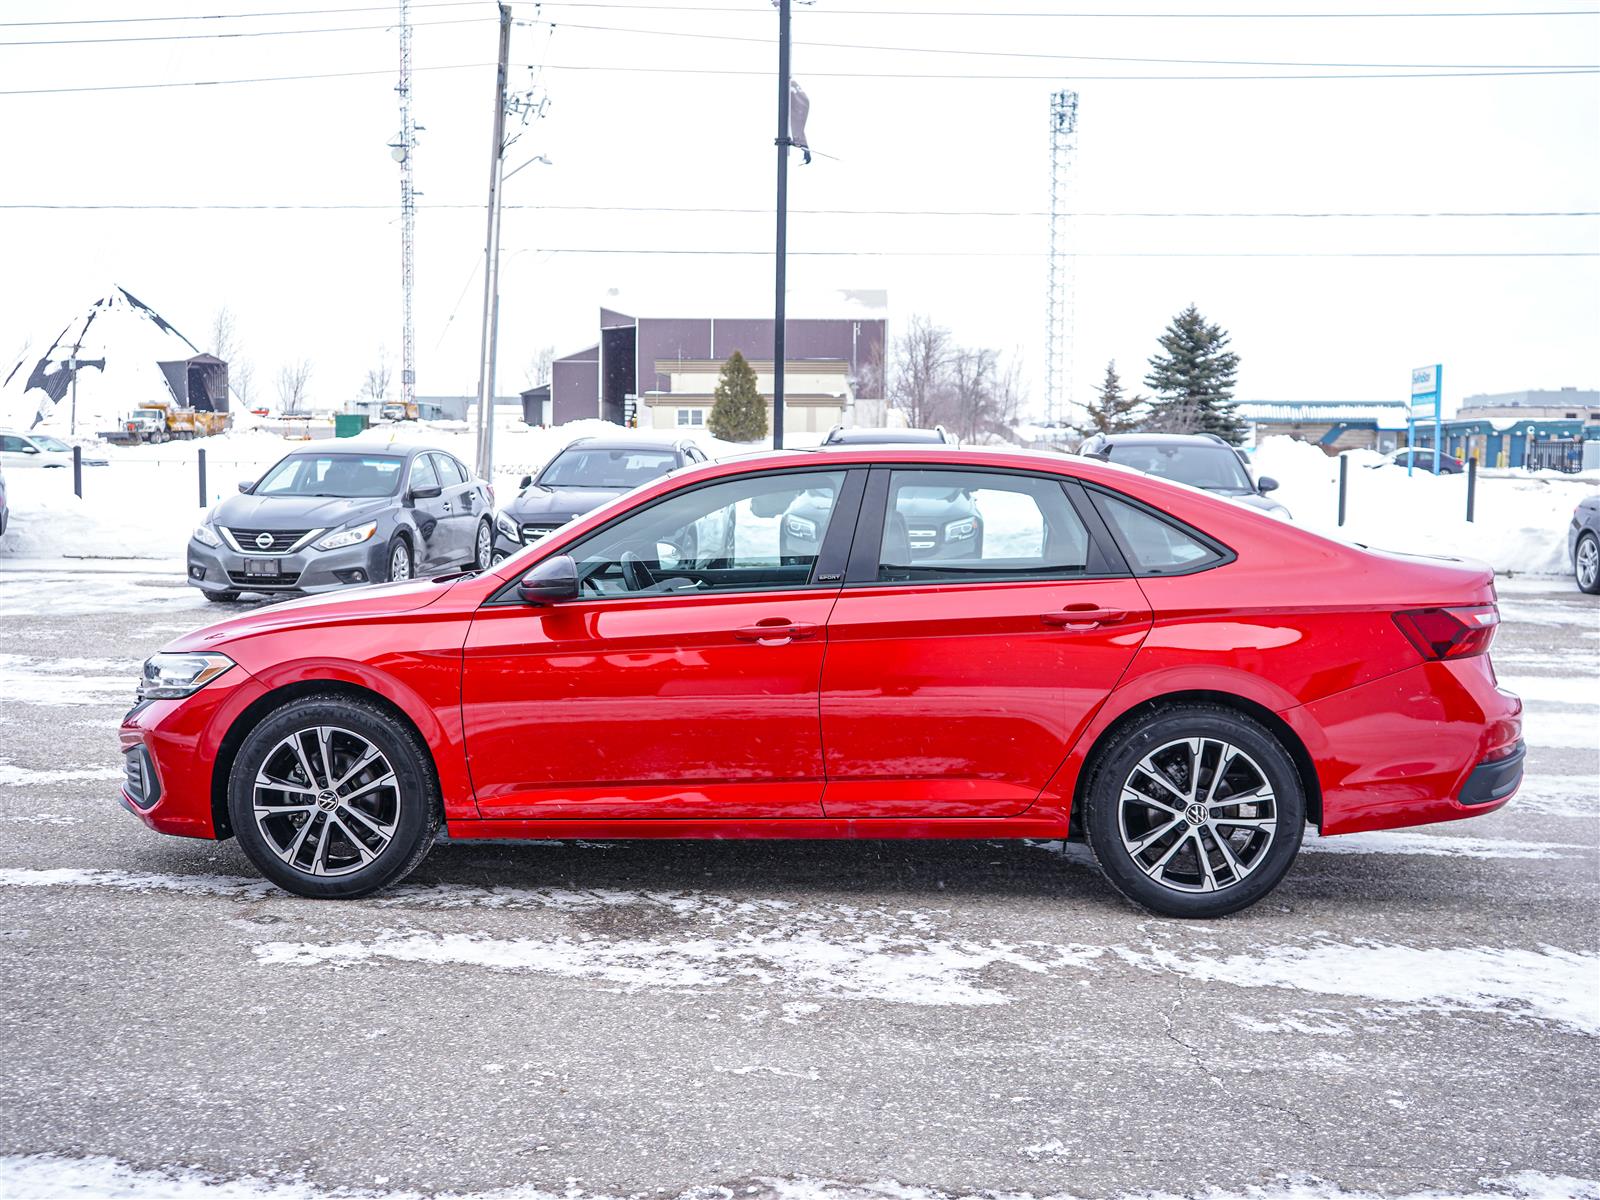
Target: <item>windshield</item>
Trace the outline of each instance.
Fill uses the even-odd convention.
[[[1114,444],[1107,453],[1111,461],[1143,472],[1208,490],[1249,492],[1255,490],[1234,451],[1221,445]]]
[[[548,464],[537,480],[541,486],[631,489],[668,473],[677,467],[675,452],[667,449],[575,447],[566,449]]]
[[[395,491],[401,476],[404,458],[396,456],[363,455],[327,453],[289,456],[272,468],[252,492],[257,495],[365,498],[388,496]]]
[[[41,435],[33,435],[32,440],[43,451],[71,453],[71,449],[69,445],[62,441],[53,437]]]

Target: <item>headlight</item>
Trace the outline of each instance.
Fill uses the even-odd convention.
[[[789,534],[800,539],[816,541],[816,526],[814,522],[806,518],[795,515],[788,515],[786,519],[786,528]]]
[[[372,521],[330,534],[315,543],[315,548],[319,550],[330,550],[355,545],[370,539],[376,533],[377,523]]]
[[[216,548],[222,545],[221,539],[208,522],[197,527],[192,535],[195,540],[206,546]]]
[[[945,530],[945,537],[947,541],[965,540],[974,536],[977,529],[977,522],[975,518],[968,518],[949,523]]]
[[[496,527],[500,533],[511,540],[520,542],[520,532],[516,523],[504,513],[499,513],[495,519]]]
[[[184,698],[191,695],[233,666],[232,660],[221,654],[209,653],[158,653],[145,661],[137,694],[141,700]]]

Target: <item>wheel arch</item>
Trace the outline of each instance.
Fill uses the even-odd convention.
[[[436,782],[440,781],[439,765],[432,746],[415,720],[400,706],[380,692],[346,680],[308,679],[277,686],[251,702],[233,721],[219,743],[211,774],[211,816],[218,841],[234,835],[229,813],[228,792],[232,770],[242,743],[266,715],[290,701],[317,696],[330,696],[355,699],[375,705],[415,734],[418,743],[426,755]]]
[[[1069,817],[1069,837],[1080,839],[1084,836],[1083,815],[1086,809],[1087,789],[1100,760],[1128,726],[1163,709],[1188,703],[1205,704],[1231,709],[1262,724],[1275,736],[1293,761],[1305,794],[1307,820],[1320,827],[1322,820],[1322,795],[1314,761],[1303,740],[1283,717],[1263,704],[1231,692],[1201,689],[1189,689],[1148,697],[1118,715],[1098,733],[1084,757],[1073,787]]]

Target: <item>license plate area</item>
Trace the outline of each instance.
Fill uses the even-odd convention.
[[[280,560],[276,558],[262,558],[246,557],[244,561],[244,574],[251,576],[278,576],[280,572]]]

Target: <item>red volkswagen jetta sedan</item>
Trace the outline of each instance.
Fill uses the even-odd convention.
[[[385,586],[269,608],[184,635],[145,663],[139,702],[123,722],[124,804],[156,831],[205,838],[236,836],[259,869],[287,890],[313,897],[358,897],[401,879],[423,859],[443,822],[452,838],[862,837],[1086,839],[1115,888],[1148,908],[1176,916],[1217,916],[1260,900],[1288,871],[1308,820],[1328,835],[1448,820],[1496,810],[1521,783],[1520,700],[1499,688],[1487,653],[1498,619],[1491,570],[1465,561],[1384,554],[1328,540],[1223,498],[1095,461],[1009,452],[882,446],[854,450],[780,453],[683,470],[617,499],[485,572]]]

